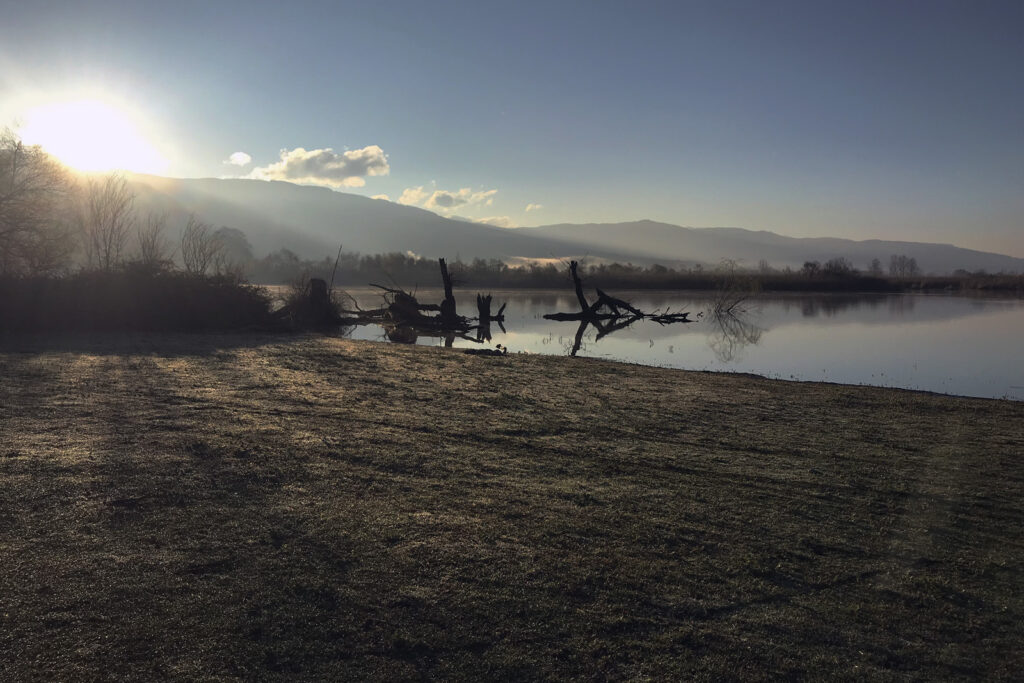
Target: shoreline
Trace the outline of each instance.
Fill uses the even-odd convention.
[[[383,340],[351,338],[337,334],[305,331],[280,332],[258,330],[251,332],[185,332],[95,331],[72,333],[58,333],[0,332],[0,356],[9,353],[25,354],[48,353],[156,353],[169,339],[173,346],[196,344],[202,348],[216,348],[222,344],[229,348],[235,345],[285,344],[320,339],[340,340],[357,344],[369,344],[395,348],[429,349],[462,355],[465,349],[491,348],[486,344],[475,346],[464,345],[445,348],[438,343],[422,344],[404,344]],[[913,393],[956,399],[994,401],[1024,404],[1024,399],[949,393],[916,388],[867,384],[859,384],[813,379],[791,379],[744,371],[695,369],[641,363],[632,360],[598,356],[533,353],[529,351],[510,352],[506,357],[533,358],[604,363],[669,372],[731,376],[785,384],[830,386],[838,388],[858,388]]]

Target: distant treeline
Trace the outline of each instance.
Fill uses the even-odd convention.
[[[762,262],[757,269],[743,269],[733,262],[725,262],[714,268],[697,267],[680,269],[657,265],[644,266],[616,263],[584,264],[580,270],[588,285],[612,289],[715,290],[722,288],[723,282],[741,279],[754,288],[766,291],[816,292],[827,291],[853,292],[948,291],[998,291],[1024,293],[1024,276],[960,272],[950,276],[924,276],[912,259],[898,254],[892,261],[893,274],[883,274],[878,263],[873,264],[874,272],[857,271],[846,259],[838,258],[822,264],[807,261],[801,269],[774,269]],[[369,284],[432,287],[440,285],[437,261],[406,253],[363,255],[343,252],[337,259],[305,260],[285,248],[245,264],[244,270],[251,281],[263,284],[289,284],[307,277],[318,277],[342,286],[364,286]],[[556,261],[512,266],[498,259],[475,259],[464,261],[457,257],[449,266],[458,284],[467,287],[498,289],[535,288],[564,288],[568,281],[566,264]]]

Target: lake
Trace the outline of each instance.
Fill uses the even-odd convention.
[[[1024,364],[1020,360],[1024,328],[1024,299],[911,294],[886,295],[817,295],[763,296],[744,302],[742,314],[718,318],[704,313],[697,322],[662,326],[646,320],[597,340],[594,327],[586,330],[577,355],[683,369],[754,373],[772,378],[897,387],[971,396],[1024,400]],[[544,313],[573,312],[579,309],[573,292],[495,291],[493,311],[505,301],[505,334],[494,324],[492,343],[502,343],[512,352],[569,355],[579,323],[543,320]],[[615,292],[642,310],[690,311],[693,318],[712,305],[708,293],[650,292]],[[462,315],[475,315],[475,290],[455,291]],[[355,339],[385,340],[381,327],[366,326],[353,329],[348,336]],[[375,290],[347,290],[365,307],[380,306],[381,298]],[[444,297],[440,291],[421,290],[416,294],[421,302],[437,303]],[[421,336],[416,343],[443,345],[445,340]],[[455,339],[455,347],[480,347],[471,341]]]

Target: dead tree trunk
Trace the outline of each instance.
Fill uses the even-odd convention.
[[[575,261],[570,261],[570,272],[574,283],[575,291],[577,297],[580,305],[581,312],[589,311],[590,307],[584,294],[581,281],[577,272],[578,263]]]
[[[440,316],[443,323],[447,325],[453,326],[457,325],[459,321],[456,309],[456,303],[452,289],[453,289],[452,280],[444,258],[439,258],[439,263],[444,289],[445,296],[440,306]]]

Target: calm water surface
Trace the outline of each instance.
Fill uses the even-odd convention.
[[[962,395],[1024,400],[1024,366],[1020,351],[1024,334],[1024,300],[903,294],[871,296],[829,295],[764,297],[744,303],[745,312],[736,317],[717,319],[705,313],[696,323],[661,326],[647,320],[597,340],[594,328],[587,329],[578,355],[692,370],[747,372],[774,378],[899,387]],[[573,293],[494,292],[495,308],[507,301],[505,332],[492,325],[493,343],[502,343],[514,352],[568,355],[579,323],[544,321],[543,313],[579,310]],[[616,292],[642,310],[691,311],[691,318],[708,309],[711,301],[704,293]],[[461,314],[475,315],[475,292],[456,292]],[[383,331],[377,326],[354,328],[350,336],[357,339],[384,339]],[[352,290],[363,307],[380,306],[380,297],[373,291]],[[422,302],[440,302],[442,293],[424,289],[417,293]],[[445,344],[441,338],[419,337],[417,344]],[[480,347],[473,342],[455,339],[455,347]]]

